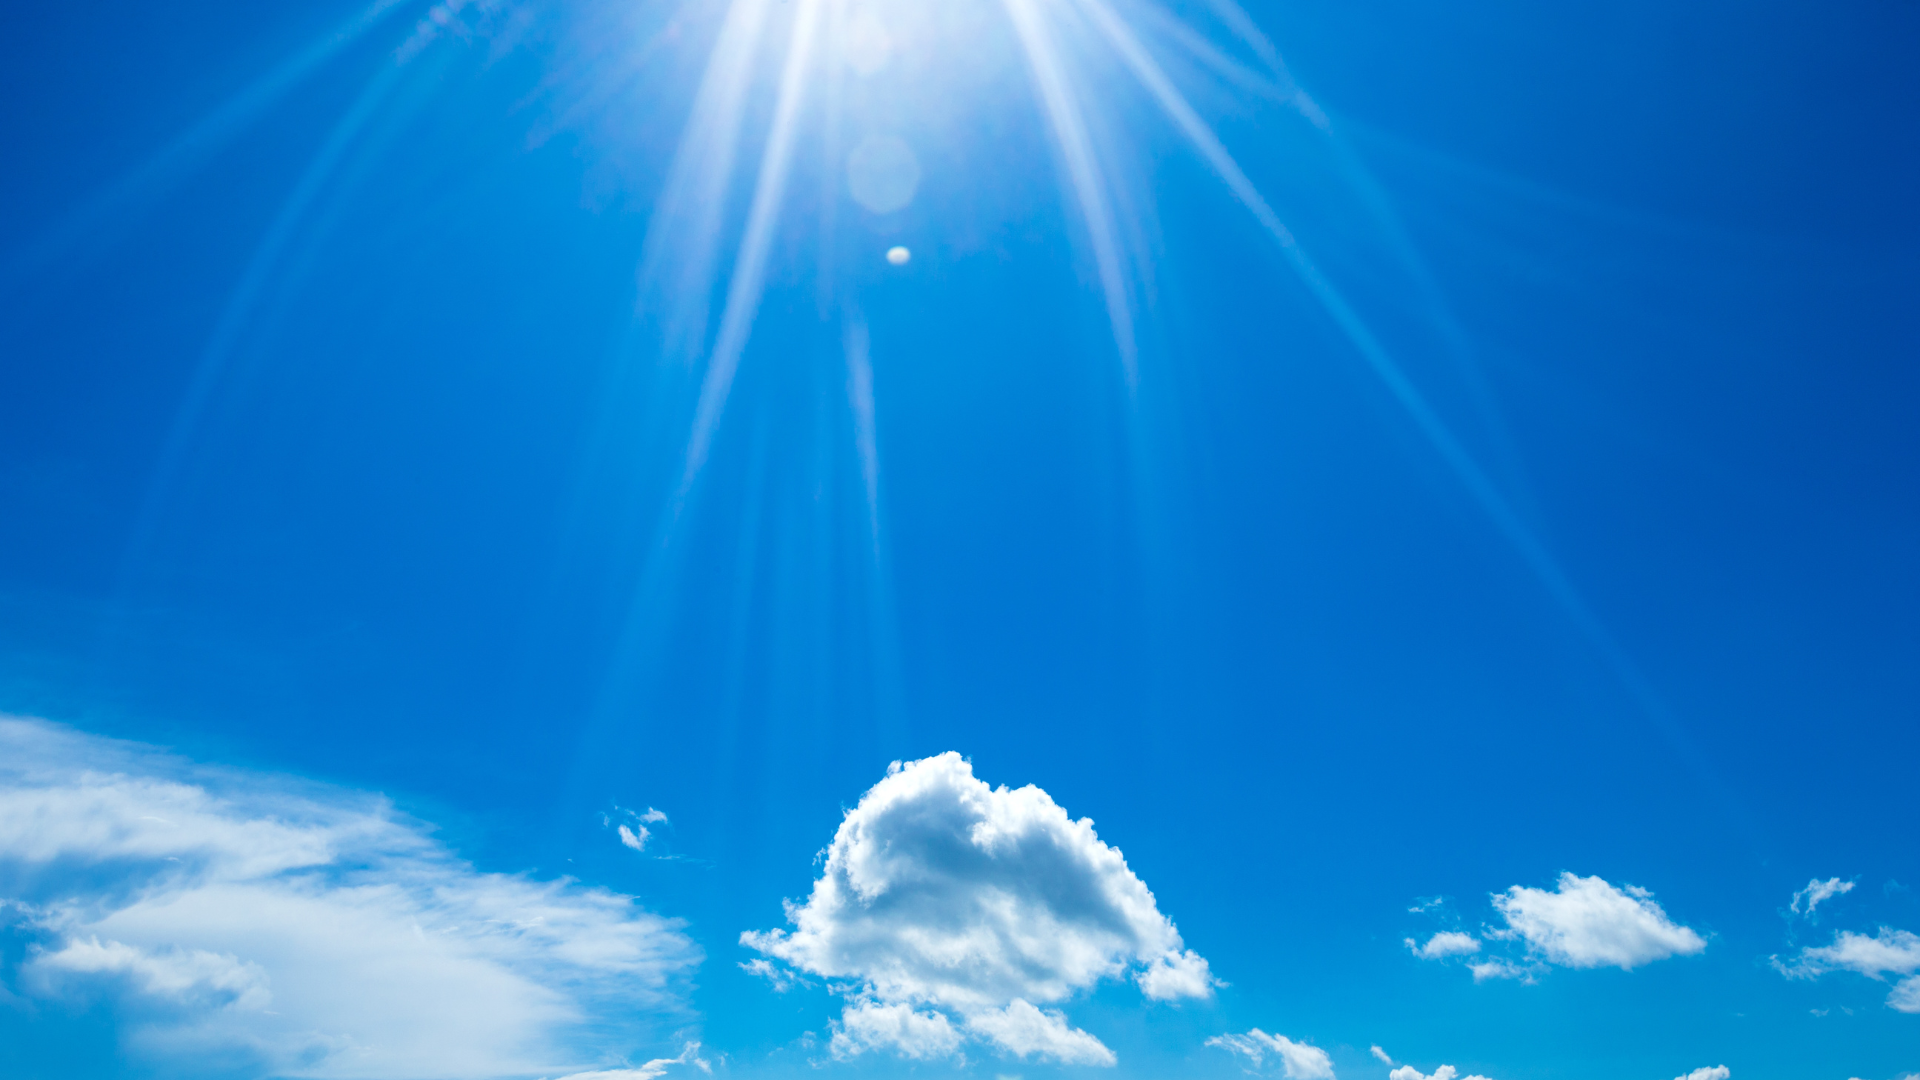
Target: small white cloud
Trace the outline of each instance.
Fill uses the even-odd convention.
[[[748,973],[767,980],[776,993],[785,993],[800,981],[789,971],[774,964],[763,958],[757,958],[738,964],[740,968]]]
[[[1462,932],[1445,931],[1434,934],[1423,946],[1410,937],[1404,942],[1415,955],[1425,959],[1439,959],[1476,953],[1482,948],[1480,942],[1471,935]]]
[[[987,1010],[970,1014],[967,1019],[968,1028],[1002,1049],[1019,1057],[1033,1056],[1066,1064],[1109,1066],[1116,1064],[1115,1054],[1095,1037],[1068,1024],[1063,1014],[1056,1010],[1044,1011],[1023,1000],[1016,1000],[1003,1010]]]
[[[1790,912],[1812,916],[1817,906],[1830,898],[1850,892],[1855,886],[1855,882],[1842,880],[1836,877],[1823,882],[1816,879],[1809,881],[1807,887],[1795,893],[1790,904]]]
[[[637,831],[625,824],[621,824],[616,828],[621,844],[635,851],[644,851],[647,842],[651,835],[648,829],[644,826],[637,827]]]
[[[1698,1068],[1682,1076],[1674,1078],[1676,1080],[1729,1080],[1732,1071],[1725,1065],[1718,1066]]]
[[[1210,996],[1214,987],[1226,985],[1212,976],[1207,961],[1191,950],[1171,952],[1155,958],[1147,968],[1137,974],[1136,979],[1142,990],[1149,998],[1165,1001],[1184,997],[1203,998]]]
[[[1910,932],[1882,926],[1874,937],[1845,931],[1837,933],[1831,946],[1803,948],[1796,964],[1785,971],[1796,977],[1813,977],[1831,970],[1846,970],[1874,978],[1880,978],[1887,974],[1908,974],[1920,969],[1920,937]]]
[[[1039,787],[989,788],[956,752],[905,764],[896,762],[841,823],[807,902],[786,906],[793,929],[743,933],[741,943],[802,972],[849,983],[850,1002],[833,1044],[840,1055],[891,1047],[912,1058],[956,1050],[965,1033],[1012,1053],[1031,1035],[1032,1053],[1093,1063],[1098,1056],[1064,1020],[1041,1031],[1042,1006],[1064,1001],[1104,980],[1132,976],[1149,998],[1209,997],[1217,983],[1203,958],[1187,948],[1119,851],[1099,840],[1089,819],[1074,820]]]
[[[1219,1047],[1247,1057],[1257,1069],[1267,1055],[1272,1053],[1281,1063],[1284,1076],[1291,1080],[1334,1080],[1335,1075],[1330,1056],[1324,1050],[1306,1043],[1296,1042],[1280,1035],[1270,1035],[1257,1028],[1243,1034],[1227,1034],[1206,1039],[1206,1045]],[[1376,1046],[1375,1054],[1383,1054]]]
[[[920,1060],[947,1057],[958,1051],[962,1037],[944,1014],[932,1011],[916,1011],[905,1003],[884,1004],[868,1000],[856,1000],[846,1006],[839,1021],[835,1023],[830,1047],[835,1058],[848,1058],[870,1050],[890,1050],[906,1057]]]
[[[1370,1050],[1373,1057],[1382,1063],[1391,1066],[1393,1065],[1393,1060],[1381,1046],[1377,1045],[1371,1045]]]
[[[1389,1075],[1389,1080],[1457,1080],[1488,1080],[1488,1078],[1476,1074],[1463,1077],[1459,1077],[1455,1066],[1442,1064],[1431,1074],[1423,1074],[1411,1066],[1404,1066],[1394,1069]]]
[[[1669,919],[1648,891],[1630,886],[1620,890],[1598,876],[1584,878],[1563,872],[1554,892],[1517,885],[1493,897],[1493,904],[1531,949],[1552,963],[1575,968],[1614,966],[1625,970],[1671,956],[1696,954],[1706,949],[1706,942],[1696,932]]]
[[[1510,979],[1532,984],[1539,969],[1537,965],[1525,965],[1517,964],[1510,960],[1496,957],[1480,962],[1469,964],[1468,968],[1476,983],[1494,979]]]
[[[248,1056],[261,1073],[364,1080],[404,1077],[474,1078],[549,1074],[630,1050],[618,1032],[649,1011],[685,1017],[675,982],[700,956],[675,923],[641,911],[630,897],[561,881],[475,871],[380,798],[285,777],[199,766],[140,745],[97,738],[44,722],[0,718],[0,868],[8,902],[37,941],[18,965],[16,987],[27,995],[168,1005],[163,1011],[134,1009],[126,1043],[167,1071],[182,1060]]]
[[[669,823],[668,814],[650,806],[644,813],[637,815],[640,821],[647,824],[660,823]]]
[[[1874,937],[1850,932],[1839,932],[1829,946],[1804,948],[1792,964],[1784,964],[1776,959],[1773,964],[1785,975],[1795,978],[1813,978],[1832,970],[1847,970],[1878,980],[1890,975],[1908,976],[1893,987],[1885,1001],[1890,1008],[1907,1013],[1920,1013],[1920,975],[1913,974],[1920,969],[1920,937],[1910,932],[1882,926]]]

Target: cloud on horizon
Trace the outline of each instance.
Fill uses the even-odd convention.
[[[618,1028],[690,1019],[678,982],[701,958],[677,922],[648,913],[627,896],[566,881],[475,871],[381,797],[283,776],[202,766],[144,745],[96,737],[44,721],[0,718],[0,924],[26,946],[11,974],[21,993],[48,1005],[114,1002],[127,1052],[157,1062],[242,1057],[263,1073],[324,1078],[462,1078],[575,1073],[635,1049]]]
[[[574,1073],[558,1078],[558,1080],[656,1080],[667,1072],[673,1065],[691,1065],[708,1074],[712,1072],[711,1063],[698,1055],[701,1045],[698,1041],[685,1044],[680,1054],[672,1058],[653,1059],[636,1068],[617,1068]]]
[[[1442,1064],[1431,1074],[1424,1074],[1411,1066],[1403,1066],[1390,1071],[1389,1080],[1489,1080],[1489,1078],[1476,1074],[1460,1077],[1455,1066]]]
[[[958,753],[951,752],[903,765],[896,762],[844,819],[826,853],[825,868],[804,904],[786,904],[793,929],[743,933],[742,944],[804,973],[844,982],[845,1007],[830,1047],[841,1058],[883,1048],[914,1059],[947,1058],[971,1037],[1014,1056],[1111,1066],[1115,1056],[1096,1037],[1072,1027],[1055,1005],[1103,980],[1131,977],[1151,999],[1208,998],[1217,984],[1205,960],[1184,946],[1180,935],[1118,851],[1099,840],[1089,819],[1074,820],[1039,787],[989,788]]]

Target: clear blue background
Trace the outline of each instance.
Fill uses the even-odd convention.
[[[1145,1010],[1131,988],[1104,991],[1073,1017],[1121,1054],[1120,1076],[1237,1074],[1203,1037],[1258,1025],[1330,1048],[1344,1077],[1383,1073],[1365,1047],[1505,1079],[1665,1077],[1724,1061],[1739,1079],[1885,1077],[1920,1068],[1920,1018],[1883,1008],[1884,986],[1848,976],[1789,983],[1765,962],[1791,945],[1781,909],[1809,877],[1858,876],[1850,918],[1920,930],[1914,767],[1920,748],[1920,4],[1303,2],[1252,9],[1341,134],[1342,153],[1282,109],[1199,95],[1251,175],[1535,531],[1669,711],[1652,717],[1301,287],[1275,248],[1136,90],[1114,89],[1104,115],[1128,148],[1154,254],[1137,395],[1129,399],[1034,102],[1024,84],[920,134],[926,181],[909,213],[876,223],[801,170],[769,288],[710,462],[665,553],[658,536],[692,401],[640,303],[635,271],[700,58],[663,56],[615,121],[553,133],[545,80],[565,34],[439,42],[398,70],[390,54],[424,9],[409,8],[331,55],[227,132],[168,157],[164,148],[357,11],[344,3],[16,6],[0,51],[0,708],[246,764],[387,791],[485,867],[577,874],[686,919],[708,954],[695,1003],[733,1070],[807,1071],[792,1041],[836,1011],[823,991],[778,996],[737,969],[739,931],[778,926],[841,814],[893,759],[959,749],[989,783],[1038,784],[1118,847],[1228,987],[1214,1004]],[[1407,908],[1442,894],[1470,924],[1490,916],[1485,894],[1566,870],[1649,887],[1672,917],[1710,936],[1704,956],[1491,985],[1409,956],[1400,939],[1439,928]],[[840,344],[845,309],[871,327],[880,461],[881,557],[872,557]],[[80,1019],[0,1013],[14,1075],[116,1076],[138,1069],[103,1045],[74,1065]],[[667,809],[666,861],[637,858],[611,841],[597,814],[616,805]],[[896,272],[877,253],[898,241],[916,257]]]

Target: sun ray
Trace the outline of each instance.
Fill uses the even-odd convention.
[[[675,517],[704,464],[762,296],[767,260],[790,169],[821,0],[800,0],[795,15],[777,103],[739,250],[734,264],[720,326],[698,398],[683,473],[675,499]]]
[[[262,295],[289,246],[301,230],[312,204],[335,176],[342,159],[397,82],[403,69],[395,63],[381,68],[334,127],[254,249],[195,364],[148,481],[147,489],[124,555],[122,573],[127,575],[145,556],[168,499],[175,493],[188,453]]]
[[[1112,331],[1130,393],[1137,387],[1137,347],[1123,263],[1105,182],[1080,109],[1068,84],[1057,49],[1032,0],[1003,0],[1026,56],[1051,127],[1067,169],[1075,201],[1088,231]]]
[[[288,93],[405,4],[405,0],[375,0],[362,11],[279,64],[186,129],[149,158],[65,214],[35,240],[11,253],[0,267],[0,279],[21,279],[78,248],[93,248],[103,241],[101,236],[157,200],[261,118]]]
[[[864,322],[855,319],[848,322],[844,348],[847,366],[847,393],[854,423],[855,447],[860,460],[870,538],[877,557],[879,540],[878,489],[878,462],[869,332]]]
[[[643,292],[664,291],[665,336],[670,353],[691,354],[705,345],[709,304],[727,191],[733,176],[754,60],[770,5],[769,0],[734,0],[727,9],[655,215],[658,224],[650,229],[640,273]]]
[[[1103,0],[1078,0],[1130,69],[1230,191],[1276,241],[1299,278],[1502,535],[1592,646],[1660,733],[1716,793],[1732,818],[1745,819],[1736,799],[1655,688],[1617,641],[1546,547],[1345,298],[1313,262],[1215,134],[1163,72],[1136,37]]]

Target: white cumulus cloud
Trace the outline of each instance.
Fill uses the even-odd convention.
[[[1033,1055],[1069,1064],[1111,1066],[1116,1063],[1115,1054],[1094,1036],[1070,1026],[1059,1010],[1044,1011],[1024,1000],[1016,1000],[1002,1010],[987,1010],[970,1014],[966,1026],[994,1044],[1021,1057]]]
[[[1718,1066],[1698,1068],[1687,1074],[1674,1078],[1674,1080],[1729,1080],[1732,1071],[1725,1065]]]
[[[1920,975],[1913,974],[1920,970],[1920,937],[1910,932],[1884,926],[1873,936],[1844,931],[1838,932],[1830,946],[1804,948],[1791,964],[1774,963],[1789,977],[1812,978],[1833,970],[1851,971],[1875,979],[1883,979],[1889,975],[1908,975],[1891,989],[1886,1003],[1897,1011],[1920,1014]]]
[[[830,1048],[836,1057],[851,1057],[870,1050],[889,1050],[914,1059],[943,1058],[958,1050],[963,1038],[945,1014],[937,1011],[918,1011],[905,1003],[883,1004],[866,998],[848,1003],[836,1025]]]
[[[1810,880],[1807,887],[1795,893],[1790,904],[1790,911],[1796,914],[1812,915],[1819,904],[1831,898],[1849,892],[1855,887],[1855,883],[1835,877],[1823,882],[1817,879]]]
[[[1289,1080],[1334,1080],[1335,1074],[1330,1056],[1320,1048],[1279,1035],[1270,1035],[1257,1027],[1244,1034],[1227,1034],[1206,1039],[1206,1045],[1219,1047],[1249,1058],[1256,1069],[1270,1053],[1280,1061],[1283,1074]],[[1375,1047],[1375,1054],[1385,1060],[1384,1052]]]
[[[15,930],[33,941],[15,972],[22,994],[79,1001],[113,999],[166,1005],[138,1010],[126,1037],[135,1051],[179,1064],[214,1053],[250,1055],[260,1072],[322,1078],[474,1078],[574,1071],[625,1052],[610,1018],[686,1016],[676,982],[700,957],[677,923],[641,911],[630,897],[565,882],[477,872],[378,797],[281,777],[198,766],[148,747],[100,738],[39,721],[0,718],[0,894]]]
[[[1671,956],[1696,954],[1706,949],[1706,942],[1693,929],[1672,922],[1647,890],[1634,887],[1617,888],[1597,876],[1583,878],[1571,873],[1561,873],[1555,892],[1516,885],[1493,898],[1494,906],[1533,951],[1552,963],[1575,968],[1614,966],[1626,970]]]
[[[625,846],[635,851],[644,851],[646,843],[650,836],[650,831],[643,825],[636,828],[631,828],[625,824],[620,824],[617,828],[617,833],[621,843]]]
[[[1444,931],[1433,934],[1424,945],[1411,938],[1406,939],[1405,944],[1415,955],[1425,959],[1435,959],[1472,954],[1480,951],[1481,943],[1470,934],[1454,931]]]
[[[796,970],[846,983],[850,1000],[836,1030],[832,1049],[843,1056],[879,1048],[918,1058],[949,1055],[970,1035],[1013,1055],[1110,1065],[1113,1055],[1091,1035],[1070,1027],[1060,1012],[1042,1010],[1106,980],[1131,976],[1148,998],[1208,998],[1216,984],[1204,959],[1189,949],[1119,851],[1099,840],[1089,819],[1074,820],[1039,787],[990,788],[956,752],[904,764],[896,763],[845,817],[827,851],[825,866],[805,903],[786,905],[791,929],[743,933],[741,943]]]

